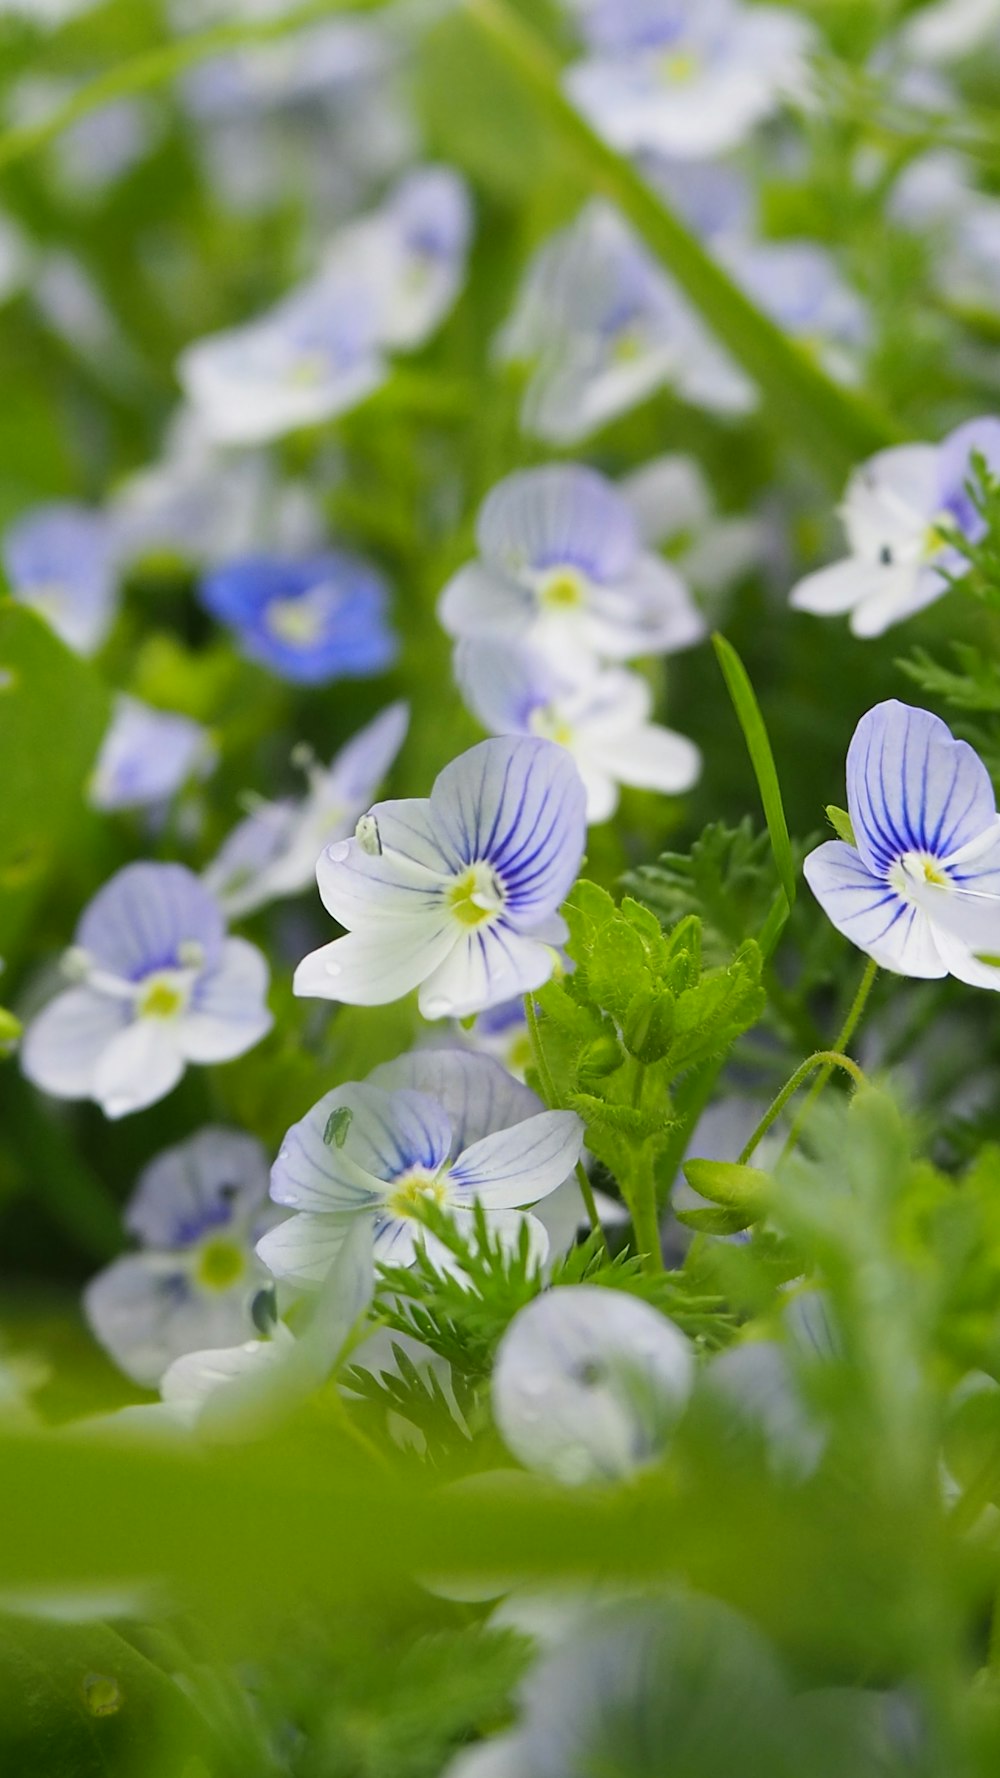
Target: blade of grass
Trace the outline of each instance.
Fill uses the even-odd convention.
[[[765,724],[750,679],[737,652],[724,637],[717,633],[711,638],[748,750],[760,793],[776,868],[789,911],[794,904],[796,893],[796,874],[777,772]],[[770,916],[765,931],[771,927]]]
[[[744,294],[631,163],[599,137],[563,92],[561,68],[542,39],[501,0],[464,0],[464,10],[506,63],[530,89],[584,175],[589,189],[609,197],[630,219],[717,336],[760,387],[769,416],[795,446],[807,450],[817,465],[838,484],[857,461],[898,440],[900,431],[866,397],[838,386]]]

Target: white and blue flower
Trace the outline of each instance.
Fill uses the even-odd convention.
[[[252,1337],[255,1331],[251,1310],[256,1293],[271,1281],[254,1254],[254,1244],[273,1217],[267,1200],[269,1169],[263,1145],[241,1132],[210,1126],[155,1158],[143,1171],[124,1215],[126,1229],[139,1243],[140,1251],[120,1256],[91,1280],[84,1293],[84,1309],[94,1334],[125,1374],[144,1387],[155,1387],[173,1360],[200,1349],[225,1347]]]
[[[375,1070],[365,1083],[350,1082],[328,1094],[287,1133],[272,1171],[271,1194],[276,1203],[297,1213],[262,1237],[257,1253],[275,1275],[305,1286],[322,1282],[358,1216],[373,1224],[375,1262],[408,1265],[422,1245],[438,1263],[454,1268],[455,1261],[422,1221],[421,1205],[432,1204],[447,1212],[464,1234],[472,1232],[474,1205],[481,1205],[491,1231],[515,1246],[526,1222],[533,1252],[540,1262],[548,1248],[543,1228],[527,1215],[527,1207],[557,1189],[580,1159],[584,1127],[574,1112],[541,1110],[533,1092],[508,1077],[490,1058],[443,1050],[417,1053]]]
[[[592,200],[573,222],[543,245],[527,269],[514,310],[496,343],[499,357],[531,371],[521,412],[523,429],[548,443],[564,445],[579,441],[667,386],[692,404],[723,415],[747,413],[757,403],[756,389],[713,336],[619,212],[603,200]]]
[[[783,98],[800,94],[805,84],[805,58],[811,34],[805,21],[791,10],[763,5],[744,6],[734,0],[594,0],[580,8],[583,31],[591,53],[566,74],[569,93],[597,130],[616,147],[630,153],[646,149],[682,157],[697,158],[725,153],[745,141],[754,128],[777,110]]]
[[[393,762],[405,735],[409,717],[408,706],[402,701],[388,707],[341,749],[326,769],[311,759],[306,767],[309,789],[301,800],[262,801],[234,828],[203,875],[204,884],[216,895],[228,919],[244,915],[274,900],[301,893],[314,881],[317,859],[326,847],[349,836]]]
[[[651,549],[665,548],[687,585],[707,595],[719,595],[761,563],[767,537],[761,520],[753,515],[720,513],[705,475],[696,460],[682,453],[667,453],[649,461],[620,480],[617,488],[632,510],[644,546]]]
[[[694,1381],[694,1353],[689,1341],[674,1324],[648,1304],[621,1291],[578,1285],[549,1289],[517,1314],[500,1343],[492,1378],[492,1404],[497,1426],[508,1448],[525,1465],[569,1484],[624,1477],[658,1456],[687,1401]]]
[[[90,656],[100,647],[112,624],[117,610],[117,578],[111,529],[105,515],[94,509],[68,502],[42,505],[23,514],[5,533],[2,547],[3,565],[14,598],[37,612],[72,650]]]
[[[840,512],[851,553],[844,559],[804,577],[790,592],[793,607],[825,617],[849,612],[851,632],[860,637],[873,637],[937,600],[949,587],[948,576],[963,572],[963,558],[943,532],[954,529],[973,542],[982,536],[985,524],[969,496],[973,454],[981,455],[994,474],[1000,473],[1000,420],[988,416],[961,424],[938,445],[920,444],[897,446],[879,453],[852,474]]]
[[[841,840],[826,842],[806,858],[804,872],[812,891],[837,929],[885,969],[911,977],[938,978],[949,974],[973,985],[1000,990],[1000,826],[993,788],[986,768],[968,743],[954,739],[946,725],[930,713],[890,700],[869,711],[859,722],[847,756],[847,793],[854,845]]]
[[[559,669],[555,652],[500,638],[486,638],[459,644],[455,658],[456,678],[466,704],[487,729],[497,734],[535,734],[558,743],[571,753],[585,787],[588,824],[610,820],[618,804],[620,784],[676,796],[691,788],[700,773],[700,750],[687,738],[650,721],[654,697],[644,678],[617,666],[579,673]]]
[[[380,673],[394,661],[397,645],[386,618],[388,587],[373,566],[347,551],[331,550],[310,558],[259,555],[235,560],[211,572],[200,585],[200,597],[209,613],[235,630],[243,653],[285,679],[304,684],[322,684],[341,677],[364,677]]]
[[[644,546],[635,515],[624,495],[596,471],[582,465],[556,464],[510,474],[490,492],[477,519],[478,558],[458,571],[442,592],[438,614],[445,629],[457,638],[528,638],[560,662],[601,657],[617,660],[684,648],[700,640],[706,628],[677,570]]]
[[[324,905],[347,934],[306,957],[295,972],[295,993],[362,1005],[384,1004],[418,988],[420,1009],[426,1018],[465,1017],[540,986],[550,976],[568,931],[558,911],[578,872],[585,841],[585,790],[567,752],[544,739],[516,738],[487,740],[455,759],[438,775],[429,800],[384,801],[360,819],[354,838],[326,849],[317,864],[317,880]]]
[[[328,272],[366,265],[369,272],[369,299],[378,309],[378,340],[385,350],[410,352],[422,346],[452,307],[463,285],[472,221],[471,204],[465,182],[455,170],[439,164],[414,168],[398,182],[378,211],[343,230],[335,240],[326,261]]]
[[[859,358],[869,336],[869,318],[863,300],[842,279],[831,255],[822,246],[805,239],[757,240],[732,237],[716,246],[720,261],[760,308],[770,315],[783,331],[805,348],[813,352],[830,374],[847,383],[858,380]]]
[[[207,730],[201,724],[178,713],[155,709],[130,696],[120,695],[115,702],[112,721],[104,737],[89,787],[89,800],[94,807],[103,811],[161,807],[192,779],[209,775],[216,761],[216,749]]]
[[[267,1004],[268,966],[261,952],[246,940],[227,936],[219,904],[188,869],[178,864],[136,863],[123,868],[99,891],[82,917],[65,966],[76,984],[59,994],[29,1024],[20,1051],[24,1073],[38,1087],[57,1098],[94,1099],[109,1118],[117,1118],[157,1102],[177,1084],[187,1063],[215,1063],[232,1059],[254,1046],[272,1026]]]

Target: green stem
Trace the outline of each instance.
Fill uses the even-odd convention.
[[[650,1176],[648,1191],[643,1188],[631,1195],[630,1207],[632,1218],[634,1235],[643,1271],[656,1277],[663,1271],[663,1258],[655,1187]]]
[[[850,1008],[833,1046],[835,1052],[844,1054],[860,1022],[877,974],[877,964],[869,958]],[[782,1159],[794,1148],[809,1110],[829,1079],[832,1069],[828,1066],[819,1076],[804,1103],[797,1118],[790,1131],[782,1155]]]
[[[526,1021],[534,1060],[541,1086],[543,1099],[549,1108],[559,1108],[559,1095],[544,1050],[538,1018],[533,996],[526,993],[523,1001]],[[582,1161],[577,1161],[575,1171],[592,1231],[599,1238],[608,1254],[607,1241],[597,1209],[591,1185]]]
[[[536,101],[580,169],[588,191],[609,197],[638,229],[712,329],[761,388],[771,415],[789,439],[797,439],[837,484],[858,460],[898,438],[898,429],[865,398],[838,386],[747,297],[694,235],[630,163],[596,133],[563,91],[562,70],[543,40],[502,0],[464,0],[465,13]]]
[[[187,36],[134,57],[89,81],[42,120],[13,128],[0,136],[0,171],[36,152],[82,118],[112,102],[172,82],[196,64],[216,55],[245,46],[272,42],[335,13],[374,10],[386,4],[386,0],[310,0],[277,18],[232,24]]]
[[[776,1096],[760,1121],[738,1158],[738,1165],[747,1164],[758,1145],[804,1080],[817,1067],[823,1070],[821,1081],[827,1079],[834,1068],[839,1068],[850,1075],[856,1086],[866,1085],[864,1073],[849,1057],[837,1051],[818,1051],[805,1060],[795,1071]]]

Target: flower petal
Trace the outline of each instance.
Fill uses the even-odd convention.
[[[269,974],[267,960],[258,948],[242,938],[226,939],[219,967],[197,979],[189,1008],[179,1021],[179,1043],[181,1052],[190,1062],[205,1063],[224,1061],[245,1053],[266,1035],[274,1021],[266,1003]]]
[[[97,1339],[125,1374],[144,1387],[155,1387],[170,1364],[181,1355],[204,1348],[225,1347],[253,1335],[248,1288],[211,1292],[197,1291],[181,1268],[166,1269],[161,1255],[129,1254],[116,1260],[93,1278],[85,1289],[83,1299],[86,1316]]]
[[[601,735],[599,752],[595,752],[592,764],[602,766],[622,784],[675,795],[688,790],[698,779],[701,768],[701,754],[695,744],[683,736],[659,725],[646,723],[622,736]]]
[[[883,967],[898,974],[935,979],[948,973],[936,947],[929,920],[918,909],[907,904],[882,877],[873,875],[855,849],[840,840],[823,844],[806,858],[802,869],[812,891],[836,928]]]
[[[209,969],[219,960],[225,934],[222,913],[213,896],[192,872],[180,865],[138,862],[119,870],[92,899],[77,928],[76,943],[104,968],[133,982],[155,970],[176,967],[180,948],[185,942],[197,944]]]
[[[382,851],[368,851],[354,838],[329,846],[316,863],[317,884],[326,910],[349,930],[381,921],[426,921],[440,910],[442,890],[457,863],[444,851],[433,826],[429,803],[418,798],[375,804],[369,814]]]
[[[435,1173],[452,1148],[452,1131],[446,1112],[432,1097],[405,1087],[391,1092],[372,1084],[351,1082],[330,1092],[287,1132],[272,1171],[271,1196],[277,1202],[294,1208],[326,1212],[356,1209],[382,1201],[382,1189],[411,1168],[419,1167]],[[339,1111],[351,1114],[340,1142],[327,1138],[331,1117]]]
[[[457,941],[456,923],[444,916],[427,920],[402,922],[397,930],[378,920],[368,932],[352,932],[306,956],[294,972],[293,991],[297,996],[314,996],[354,1005],[381,1005],[400,998],[432,976],[446,961]]]
[[[85,987],[75,987],[57,995],[29,1025],[20,1048],[21,1070],[36,1087],[57,1097],[75,1099],[91,1095],[95,1069],[106,1046],[129,1024],[131,1013],[128,1004]]]
[[[110,1041],[96,1063],[91,1091],[107,1117],[115,1119],[151,1105],[171,1091],[184,1073],[184,1061],[178,1048],[176,1030],[170,1021],[141,1017],[133,1021]]]
[[[338,1256],[356,1219],[356,1213],[334,1214],[297,1213],[270,1230],[257,1242],[256,1255],[274,1276],[307,1287],[313,1287],[322,1283]]]
[[[535,611],[535,600],[530,592],[493,567],[477,562],[471,562],[458,570],[442,591],[438,605],[437,618],[447,633],[458,638],[482,635],[516,635],[527,630]]]
[[[543,1109],[541,1099],[529,1088],[513,1078],[503,1066],[492,1057],[465,1050],[421,1048],[375,1068],[368,1077],[368,1084],[390,1092],[404,1086],[435,1099],[444,1109],[452,1130],[451,1153],[456,1155],[488,1135],[532,1117]]]
[[[477,524],[477,539],[483,560],[514,579],[556,566],[573,565],[598,582],[616,581],[632,571],[639,549],[638,527],[631,507],[609,480],[590,467],[572,464],[552,464],[511,474],[493,489],[481,508]]]
[[[550,941],[518,932],[501,920],[488,927],[457,938],[444,961],[422,983],[417,1003],[424,1018],[465,1018],[514,997],[535,990],[550,978],[557,961]]]
[[[552,742],[526,737],[488,739],[469,750],[441,771],[431,793],[430,810],[435,832],[464,863],[486,859],[504,884],[508,917],[520,927],[529,927],[557,910],[576,878],[585,845],[585,793],[576,768],[566,751]]]
[[[584,1134],[582,1122],[573,1111],[544,1111],[509,1128],[484,1137],[461,1154],[448,1173],[449,1190],[460,1201],[479,1200],[487,1211],[520,1207],[533,1203],[553,1192],[572,1171],[581,1155]]]
[[[144,1168],[125,1213],[125,1227],[147,1246],[174,1249],[193,1244],[211,1229],[243,1224],[266,1202],[270,1168],[261,1142],[237,1130],[207,1126],[188,1139],[162,1152]]]
[[[884,874],[894,859],[907,850],[925,851],[942,860],[975,840],[996,823],[995,797],[988,773],[973,749],[964,741],[956,741],[945,724],[928,712],[889,699],[866,713],[857,726],[847,756],[848,805],[859,852],[871,870]]]

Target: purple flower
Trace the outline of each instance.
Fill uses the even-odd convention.
[[[210,574],[202,583],[200,596],[209,613],[236,631],[243,653],[283,678],[300,683],[321,684],[340,677],[365,677],[384,671],[396,657],[396,642],[386,620],[387,587],[377,571],[361,559],[343,551],[331,551],[306,560],[263,556],[242,558]]]

